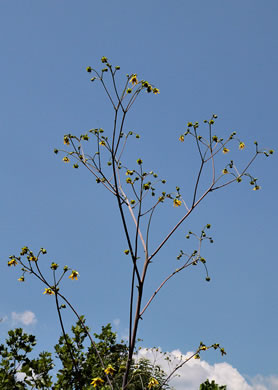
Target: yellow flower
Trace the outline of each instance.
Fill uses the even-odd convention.
[[[198,354],[197,353],[194,357],[194,359],[200,359],[200,355]]]
[[[70,142],[68,136],[64,136],[64,144],[66,145],[70,145]]]
[[[18,280],[18,281],[22,282],[26,281],[25,280],[24,276],[21,276]]]
[[[157,88],[153,88],[153,93],[156,94],[160,94],[160,90]]]
[[[108,365],[108,366],[104,371],[107,375],[109,374],[112,375],[117,371],[111,366],[113,365]]]
[[[64,157],[63,160],[66,164],[67,163],[70,161],[68,157]]]
[[[224,147],[223,150],[224,155],[225,154],[229,152],[230,150],[228,148]]]
[[[99,142],[99,145],[104,146],[106,145],[104,140],[103,140]]]
[[[228,174],[228,171],[225,167],[222,171],[223,174]]]
[[[184,135],[182,135],[179,137],[179,141],[184,142],[184,137],[185,139]]]
[[[173,203],[174,207],[178,207],[181,206],[182,202],[182,201],[178,199],[174,199]]]
[[[261,186],[257,185],[256,184],[253,188],[253,190],[256,190],[254,191],[259,190],[261,189]]]
[[[20,255],[22,256],[28,253],[28,247],[24,246],[26,247],[23,247],[21,252]]]
[[[18,264],[17,260],[14,258],[13,258],[8,262],[8,266],[13,266],[11,265],[16,266]]]
[[[154,387],[160,383],[154,378],[151,378],[148,384],[148,388],[150,389]]]
[[[130,81],[128,82],[132,83],[133,86],[137,84],[138,84],[137,74],[133,74],[135,75],[132,75]]]
[[[239,147],[240,150],[243,150],[245,147],[245,143],[244,142],[240,142]]]
[[[31,256],[27,256],[27,259],[30,261],[36,261],[39,259],[33,255],[29,255]]]
[[[52,295],[54,295],[54,291],[50,288],[45,288],[45,290],[43,294]]]
[[[93,386],[94,387],[98,387],[98,386],[103,384],[104,382],[104,380],[99,377],[96,377],[95,379],[94,377],[91,383]]]
[[[75,280],[73,279],[78,280],[78,276],[79,274],[76,270],[72,270],[72,272],[70,276],[68,277],[73,280]]]

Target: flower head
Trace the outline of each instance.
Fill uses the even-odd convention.
[[[242,150],[245,148],[245,143],[244,142],[240,142],[239,145],[239,149]]]
[[[222,171],[222,174],[228,174],[228,171],[225,167]]]
[[[157,88],[153,88],[153,93],[156,94],[160,94],[160,90]]]
[[[104,146],[106,145],[104,140],[103,140],[99,142],[99,145]]]
[[[52,295],[54,295],[54,291],[50,288],[45,288],[45,290],[43,294]]]
[[[174,207],[178,207],[181,206],[182,202],[182,201],[178,199],[174,199],[173,203]]]
[[[97,387],[103,384],[104,382],[104,380],[99,377],[96,377],[95,379],[94,377],[91,383],[93,386],[93,387]]]
[[[154,387],[160,383],[154,378],[151,378],[148,384],[148,388],[150,389]]]
[[[64,136],[64,144],[66,145],[70,145],[69,137],[68,136]]]
[[[137,84],[138,84],[137,74],[133,74],[130,79],[129,81],[133,86]]]
[[[17,260],[14,258],[13,258],[9,261],[8,262],[8,266],[13,266],[11,265],[16,266],[18,264]]]
[[[253,188],[254,191],[262,189],[261,188],[261,186],[257,185],[256,184]]]
[[[67,163],[71,160],[67,157],[64,157],[63,160],[66,164]]]
[[[39,259],[35,256],[34,256],[32,252],[30,252],[30,256],[27,256],[28,261],[36,261]]]
[[[24,276],[20,276],[22,277],[18,278],[18,281],[22,282],[26,281],[25,280]]]
[[[76,270],[72,270],[72,272],[70,276],[68,277],[73,280],[75,280],[73,279],[78,280],[78,276],[79,274]]]
[[[108,375],[112,375],[117,371],[112,367],[113,366],[109,364],[108,366],[104,371],[107,375],[110,374]]]
[[[223,150],[224,155],[225,154],[229,152],[230,150],[228,148],[224,147]]]
[[[24,247],[23,247],[21,252],[20,255],[22,256],[28,253],[28,247],[26,246]]]
[[[184,135],[182,135],[179,137],[179,141],[184,142],[184,137],[185,139]]]

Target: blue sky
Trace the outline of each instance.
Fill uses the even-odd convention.
[[[75,170],[61,161],[62,155],[53,155],[53,149],[62,147],[64,133],[81,134],[94,127],[103,127],[108,133],[113,119],[113,112],[99,84],[91,83],[86,69],[88,65],[101,69],[100,57],[107,56],[113,65],[121,65],[120,79],[133,72],[160,88],[160,96],[142,95],[130,113],[127,125],[142,136],[137,144],[133,142],[126,158],[131,165],[141,156],[146,170],[154,170],[167,180],[168,192],[179,185],[184,192],[190,191],[196,170],[196,154],[191,140],[182,144],[177,140],[189,121],[202,121],[217,112],[216,132],[224,137],[236,130],[247,149],[239,152],[236,146],[233,157],[241,167],[251,154],[256,139],[261,147],[277,149],[277,22],[277,1],[163,1],[76,1],[67,0],[40,2],[30,0],[0,3],[1,76],[0,115],[1,143],[1,180],[2,184],[0,218],[2,273],[0,317],[7,319],[1,323],[0,336],[2,341],[10,327],[23,323],[21,314],[29,310],[36,316],[25,329],[38,335],[40,349],[50,349],[60,333],[52,297],[42,296],[43,286],[29,278],[25,284],[19,284],[16,270],[7,268],[8,256],[19,251],[25,244],[34,249],[44,247],[48,250],[47,262],[55,261],[78,269],[80,276],[79,282],[65,281],[63,289],[87,320],[93,331],[98,331],[102,325],[116,320],[119,336],[127,333],[127,312],[130,267],[122,252],[126,247],[115,201],[83,169]],[[158,346],[167,351],[178,349],[184,354],[203,341],[209,343],[217,341],[224,345],[228,353],[224,360],[215,353],[209,353],[202,358],[211,365],[225,361],[246,377],[277,375],[278,322],[277,293],[276,226],[277,206],[275,202],[277,158],[275,154],[270,158],[259,158],[250,171],[259,179],[262,191],[253,191],[247,183],[235,184],[209,196],[194,212],[160,255],[147,281],[146,295],[175,267],[177,253],[189,244],[184,237],[188,230],[197,231],[210,222],[214,245],[205,245],[203,254],[207,258],[211,282],[206,284],[203,268],[197,267],[177,276],[156,299],[142,322],[139,336],[143,338],[145,346]],[[158,213],[154,222],[153,246],[159,241],[182,212],[170,205]],[[65,317],[68,327],[75,320],[66,312]]]

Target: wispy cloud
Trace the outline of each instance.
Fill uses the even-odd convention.
[[[6,316],[0,317],[0,323],[3,323],[7,321],[8,320],[8,316],[4,315]]]
[[[274,376],[266,377],[259,375],[249,380],[250,385],[246,380],[239,372],[236,368],[225,362],[221,363],[217,363],[212,365],[201,359],[199,360],[193,359],[187,362],[177,373],[179,375],[175,377],[169,383],[177,390],[194,390],[199,389],[200,384],[204,382],[206,379],[213,380],[220,385],[227,385],[228,390],[278,390],[278,377]],[[192,355],[192,351],[184,355],[178,350],[170,352],[169,355],[171,362],[165,360],[160,350],[156,351],[152,351],[144,348],[139,351],[139,357],[144,357],[160,365],[166,373],[170,373],[181,361],[181,359],[185,359]]]
[[[22,313],[11,312],[11,317],[13,325],[20,324],[20,323],[26,326],[30,325],[34,325],[37,321],[36,317],[34,313],[30,311],[25,311]]]
[[[255,377],[250,379],[250,381],[252,385],[252,390],[278,390],[278,377],[276,376],[271,376],[265,377],[261,375],[256,375]]]
[[[113,325],[117,328],[118,328],[120,324],[120,320],[121,319],[117,318],[113,320]]]

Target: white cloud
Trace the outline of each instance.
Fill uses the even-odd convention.
[[[23,313],[19,313],[13,312],[11,314],[12,323],[15,324],[21,323],[22,324],[27,326],[28,325],[34,325],[37,321],[36,317],[34,313],[30,311],[24,311]]]
[[[121,319],[117,318],[113,320],[113,325],[117,328],[118,328],[120,324],[120,320]]]
[[[278,390],[278,377],[272,376],[264,377],[261,375],[256,375],[253,379],[252,377],[250,381],[252,385],[252,390]]]
[[[8,320],[8,316],[4,315],[6,316],[0,317],[0,323],[3,323],[7,321]]]
[[[178,371],[176,376],[168,383],[176,389],[174,390],[194,390],[199,389],[200,384],[209,379],[220,385],[227,385],[227,390],[278,390],[278,377],[272,376],[269,377],[257,376],[251,379],[249,385],[246,380],[239,372],[239,371],[226,362],[218,363],[211,365],[204,360],[191,359]],[[179,350],[171,351],[168,355],[171,359],[171,364],[165,360],[160,350],[154,351],[143,348],[139,352],[139,357],[144,357],[155,363],[160,365],[164,371],[168,374],[181,362],[181,358],[184,360],[193,354],[189,352],[184,356]]]

